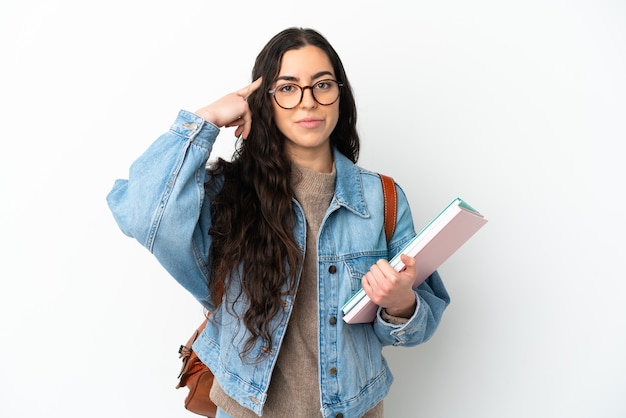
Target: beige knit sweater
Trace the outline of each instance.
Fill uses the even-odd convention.
[[[294,165],[293,169],[292,182],[296,198],[303,208],[307,222],[306,251],[302,273],[292,313],[273,373],[267,399],[263,412],[263,417],[276,418],[313,418],[321,416],[318,361],[318,327],[317,240],[319,227],[334,194],[336,173],[321,173]],[[240,405],[223,391],[215,379],[211,392],[211,399],[222,409],[235,418],[255,418],[256,414]],[[365,418],[383,418],[382,402],[366,414]]]

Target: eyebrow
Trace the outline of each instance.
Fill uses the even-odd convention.
[[[326,75],[333,76],[332,72],[325,70],[314,74],[311,78],[313,80],[321,77]],[[285,75],[286,76],[281,76],[276,79],[276,81],[280,80],[293,81],[300,81],[297,77]]]

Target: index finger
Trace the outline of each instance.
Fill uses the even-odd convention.
[[[246,99],[249,95],[255,91],[261,86],[262,82],[262,77],[260,77],[256,79],[256,80],[245,87],[239,90],[236,94]]]

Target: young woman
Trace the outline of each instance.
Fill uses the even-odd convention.
[[[407,268],[399,274],[386,262],[415,236],[411,213],[404,193],[399,189],[396,233],[386,242],[383,224],[384,201],[379,176],[356,165],[359,149],[354,96],[339,56],[323,36],[313,30],[290,28],[274,36],[256,58],[251,84],[192,113],[182,110],[172,126],[131,166],[129,180],[117,180],[107,199],[120,228],[151,251],[170,274],[212,313],[212,320],[192,347],[216,375],[210,398],[218,405],[218,417],[383,417],[383,400],[394,380],[381,352],[385,345],[412,346],[427,341],[435,331],[450,299],[437,272],[415,289],[411,288],[419,268],[411,258],[403,257]],[[361,286],[380,309],[372,323],[348,325],[341,318],[341,307]],[[234,127],[239,140],[232,161],[219,160],[206,166],[220,127]]]

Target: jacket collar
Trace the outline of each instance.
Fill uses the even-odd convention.
[[[334,162],[335,160],[336,178],[335,194],[332,206],[342,206],[361,217],[368,218],[370,215],[365,202],[363,184],[361,174],[361,169],[335,148],[333,148]]]

